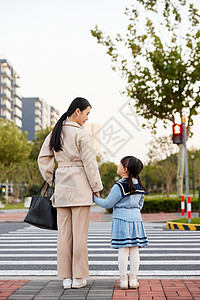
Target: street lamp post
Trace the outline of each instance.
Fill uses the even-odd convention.
[[[194,179],[194,159],[195,155],[193,154],[191,154],[192,166],[192,181],[193,195],[193,200],[195,196],[195,192]]]
[[[185,166],[185,177],[186,195],[187,207],[188,219],[188,223],[191,223],[191,200],[189,194],[189,180],[188,163],[187,147],[186,143],[187,139],[186,126],[185,121],[186,123],[186,118],[184,117],[182,117],[183,134],[184,138],[184,146]]]

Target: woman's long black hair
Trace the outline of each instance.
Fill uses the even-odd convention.
[[[128,172],[128,177],[126,180],[128,184],[131,194],[136,193],[136,189],[134,184],[132,180],[132,176],[133,177],[137,179],[139,184],[143,189],[145,192],[146,190],[146,189],[141,182],[139,175],[143,168],[143,163],[138,159],[132,156],[127,156],[123,158],[122,157],[121,162],[124,168],[127,168]]]
[[[62,145],[63,140],[62,142],[61,134],[63,122],[74,113],[77,108],[81,109],[79,110],[81,111],[85,110],[88,106],[92,107],[89,102],[89,101],[84,98],[78,97],[73,100],[68,109],[60,118],[57,122],[52,132],[50,141],[49,146],[50,150],[55,149],[53,150],[57,152],[63,150]]]

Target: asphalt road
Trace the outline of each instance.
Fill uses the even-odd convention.
[[[53,231],[43,230],[24,223],[0,223],[0,276],[56,276],[56,246],[57,232]],[[149,241],[149,246],[145,248],[140,249],[140,257],[141,261],[139,273],[139,277],[184,276],[196,277],[200,276],[200,232],[190,231],[172,231],[166,229],[166,224],[158,223],[145,223],[146,230]],[[90,273],[93,276],[119,276],[117,262],[117,250],[110,249],[110,238],[111,222],[96,222],[90,224],[88,239],[88,249]]]
[[[29,226],[28,224],[21,222],[15,222],[17,223],[12,222],[8,223],[10,222],[4,222],[6,223],[1,222],[0,225],[0,235],[3,234],[5,234],[11,231],[17,230],[18,229],[22,229]]]

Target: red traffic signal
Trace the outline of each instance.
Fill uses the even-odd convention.
[[[173,124],[172,128],[173,130],[173,143],[176,144],[182,144],[183,142],[183,131],[182,124]]]

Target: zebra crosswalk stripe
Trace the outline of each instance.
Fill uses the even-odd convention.
[[[139,276],[200,276],[200,233],[196,232],[184,232],[170,231],[165,229],[146,225],[146,231],[149,241],[149,246],[145,248],[140,248],[140,257],[141,261],[140,265]],[[0,276],[8,276],[19,275],[24,276],[28,275],[57,276],[56,266],[57,236],[57,232],[44,230],[31,226],[24,227],[26,228],[16,230],[0,236]],[[89,259],[90,275],[109,276],[114,276],[119,275],[117,257],[117,249],[110,249],[110,239],[111,223],[90,223],[88,238],[88,255]]]

